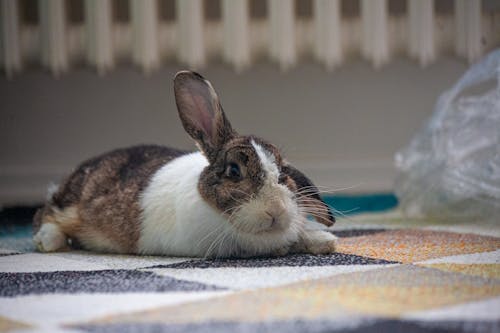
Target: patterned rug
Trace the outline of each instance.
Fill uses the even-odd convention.
[[[29,226],[12,228],[0,234],[0,332],[301,332],[500,332],[500,227],[496,224],[451,224],[401,218],[397,212],[383,214],[361,215],[339,221],[331,231],[339,236],[338,253],[331,255],[290,255],[285,257],[223,260],[208,260],[189,258],[147,257],[94,254],[85,252],[42,254],[34,252],[29,235]]]

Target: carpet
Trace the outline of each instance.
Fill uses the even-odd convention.
[[[495,224],[441,222],[423,219],[406,219],[395,210],[385,213],[361,214],[340,219],[331,231],[339,236],[338,253],[330,255],[292,255],[276,258],[230,259],[209,260],[192,258],[148,257],[97,254],[80,251],[47,254],[35,253],[31,243],[29,225],[2,223],[0,235],[0,332],[293,332],[500,332],[500,227]]]

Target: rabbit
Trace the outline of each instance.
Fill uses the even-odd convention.
[[[196,72],[182,70],[174,76],[174,93],[179,116],[185,130],[195,142],[200,151],[191,152],[155,145],[144,145],[114,150],[83,162],[49,197],[46,203],[34,216],[34,244],[40,252],[62,251],[74,248],[106,253],[216,258],[229,257],[277,256],[292,253],[304,253],[321,254],[334,252],[336,236],[328,231],[310,228],[310,217],[327,226],[334,225],[335,219],[328,205],[323,202],[311,180],[285,160],[275,145],[253,135],[240,135],[233,129],[224,112],[215,91],[210,82]]]

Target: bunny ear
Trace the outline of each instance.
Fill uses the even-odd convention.
[[[189,71],[181,71],[176,74],[174,80],[174,90],[177,107],[182,124],[186,131],[197,143],[199,147],[205,154],[210,161],[213,161],[219,150],[227,141],[234,137],[235,133],[225,115],[220,104],[219,99],[212,85],[198,73]]]
[[[305,176],[302,172],[290,165],[286,165],[282,167],[282,172],[286,174],[294,180],[299,194],[297,199],[300,207],[301,204],[308,207],[307,211],[314,217],[316,221],[327,226],[332,226],[335,222],[335,218],[331,211],[329,206],[321,199],[317,188],[310,179]]]

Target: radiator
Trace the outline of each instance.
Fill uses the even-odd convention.
[[[355,15],[344,15],[342,7],[348,0],[310,0],[311,15],[298,15],[296,8],[299,0],[269,0],[265,2],[266,12],[263,17],[252,17],[250,8],[253,0],[219,0],[217,7],[221,15],[215,20],[206,20],[203,0],[178,0],[174,2],[172,19],[163,19],[159,14],[159,0],[121,0],[120,5],[127,6],[130,18],[126,21],[116,20],[113,14],[117,1],[105,0],[83,0],[83,20],[75,23],[68,19],[68,0],[40,0],[36,1],[38,17],[36,24],[23,22],[19,0],[0,0],[1,38],[0,62],[6,76],[11,77],[33,63],[39,64],[57,76],[80,64],[92,66],[100,75],[112,70],[119,64],[130,62],[148,74],[166,63],[174,61],[195,69],[221,59],[237,71],[244,71],[261,59],[270,59],[284,71],[305,60],[314,59],[330,70],[343,65],[350,57],[360,56],[377,68],[381,68],[395,57],[407,56],[423,67],[430,65],[442,55],[453,55],[473,63],[484,53],[500,44],[500,6],[485,6],[481,0],[450,0],[450,10],[440,11],[436,9],[438,0],[400,0],[404,10],[397,13],[390,12],[388,0],[358,0]]]

